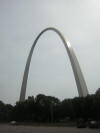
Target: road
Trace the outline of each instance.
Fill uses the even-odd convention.
[[[26,126],[13,126],[5,124],[0,124],[0,133],[100,133],[100,129],[95,129],[83,128],[79,129],[75,127],[40,127]]]

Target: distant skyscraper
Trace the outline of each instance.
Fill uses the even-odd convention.
[[[77,87],[78,91],[80,97],[84,97],[88,95],[88,92],[86,84],[82,73],[77,59],[73,50],[69,42],[70,41],[65,40],[65,39],[61,32],[58,30],[54,28],[50,27],[51,28],[47,28],[42,31],[37,37],[34,42],[31,49],[27,60],[25,69],[23,79],[21,90],[20,97],[20,101],[24,101],[25,99],[26,90],[27,82],[28,75],[29,69],[30,64],[33,51],[38,40],[43,33],[49,30],[51,30],[57,33],[61,39],[65,47],[69,57],[73,71]]]

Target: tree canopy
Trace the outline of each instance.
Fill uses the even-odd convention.
[[[60,122],[65,121],[68,119],[74,120],[80,118],[87,120],[89,119],[100,120],[100,94],[99,96],[100,88],[96,93],[95,95],[89,95],[86,97],[76,97],[72,99],[65,99],[62,101],[61,102],[58,98],[51,96],[47,96],[43,94],[40,94],[35,97],[34,96],[30,96],[23,102],[15,102],[17,103],[13,106],[9,104],[4,104],[1,100],[0,103],[0,121],[9,121],[14,120],[19,121],[23,121],[42,122]]]

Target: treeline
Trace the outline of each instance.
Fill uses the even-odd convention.
[[[10,105],[8,104],[4,104],[1,100],[0,103],[0,121],[13,121],[11,120],[19,121],[23,121],[42,122],[63,122],[69,120],[67,119],[74,120],[75,120],[79,118],[82,118],[86,120],[91,119],[96,120],[100,120],[100,94],[99,96],[97,92],[95,95],[88,95],[87,97],[83,98],[78,97],[71,99],[66,99],[62,101],[61,101],[57,98],[50,96],[46,96],[42,94],[40,94],[35,97],[28,97],[28,99],[23,102],[17,102],[15,106]]]

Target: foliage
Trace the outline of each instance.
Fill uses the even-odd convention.
[[[97,92],[96,90],[96,95],[99,96],[100,96],[100,88],[98,88]]]
[[[97,95],[97,93],[94,95],[88,95],[88,96],[84,98],[82,97],[78,97],[71,99],[65,99],[62,101],[61,101],[57,98],[50,96],[46,96],[42,94],[37,95],[35,98],[32,96],[27,99],[23,102],[16,102],[16,104],[17,105],[13,106],[9,104],[4,104],[1,100],[0,103],[0,121],[9,121],[14,120],[19,121],[23,121],[42,122],[65,122],[69,120],[69,119],[74,120],[80,118],[84,118],[85,120],[92,119],[96,120],[100,120],[100,95]]]

